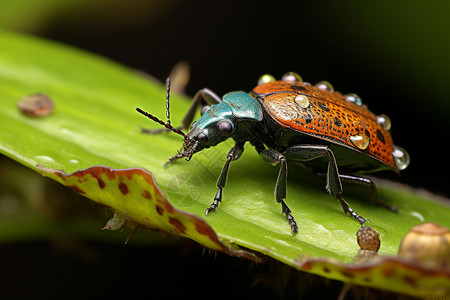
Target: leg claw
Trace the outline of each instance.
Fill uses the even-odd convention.
[[[215,212],[219,204],[219,201],[221,200],[215,199],[214,200],[210,207],[205,210],[206,215],[207,215],[211,212]]]
[[[214,206],[214,208],[212,204],[210,208],[209,206],[209,208],[205,209],[205,214],[207,215],[211,212],[215,212],[217,207],[218,206]]]
[[[289,225],[291,225],[291,234],[292,236],[298,233],[298,227],[295,221]]]
[[[290,225],[291,229],[291,235],[294,235],[298,233],[298,227],[296,222],[290,210],[287,206],[284,201],[281,200],[282,208],[282,213],[285,214],[288,221]]]

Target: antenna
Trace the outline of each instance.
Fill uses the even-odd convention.
[[[149,113],[142,110],[143,109],[137,108],[136,109],[137,111],[150,119],[164,126],[168,129],[182,136],[186,139],[187,138],[186,134],[181,131],[181,130],[174,127],[169,123],[165,123],[156,117]],[[168,109],[168,105],[167,103],[167,107]],[[168,103],[168,102],[169,101],[165,102]],[[169,118],[169,113],[168,116]]]
[[[170,125],[170,113],[169,106],[170,90],[170,86],[171,80],[169,76],[166,81],[166,108],[167,124]]]

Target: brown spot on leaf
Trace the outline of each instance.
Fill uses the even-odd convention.
[[[118,186],[119,188],[119,189],[123,195],[127,195],[129,192],[128,186],[123,182],[120,182]]]
[[[175,218],[171,217],[169,219],[169,223],[173,225],[175,228],[177,232],[185,234],[186,232],[186,228],[184,224],[179,220]]]
[[[326,267],[324,267],[323,270],[325,273],[330,273],[330,269]]]
[[[156,194],[156,201],[160,203],[164,206],[164,209],[170,213],[174,213],[175,212],[175,208],[162,196],[160,194]]]
[[[161,205],[156,205],[156,210],[159,215],[163,215],[164,211],[163,207],[159,206]]]
[[[100,178],[96,178],[99,186],[101,189],[104,189],[106,185],[104,181]]]
[[[101,179],[101,175],[102,173],[95,171],[93,171],[90,175],[97,180],[97,182],[100,188],[103,189],[107,186],[106,185],[102,178]],[[112,179],[109,176],[107,177],[110,179]],[[84,177],[84,178],[88,179],[85,177]]]
[[[83,183],[89,180],[89,178],[85,177],[81,177],[83,178],[78,178],[78,180],[76,180],[80,183]]]
[[[386,277],[388,278],[395,274],[395,268],[391,265],[389,266],[385,266],[382,270],[382,274]]]
[[[348,278],[354,278],[355,276],[354,274],[344,269],[345,270],[340,270],[340,273],[344,276]]]
[[[147,190],[145,190],[141,192],[141,194],[144,198],[148,199],[152,199],[151,193]]]
[[[71,186],[67,186],[76,192],[82,194],[86,194],[85,192],[76,185],[69,185]]]
[[[314,263],[311,261],[306,261],[302,266],[303,269],[307,270],[311,270],[313,267]]]
[[[416,287],[417,285],[417,283],[415,279],[411,277],[407,276],[404,276],[403,279],[406,284],[412,286],[412,287]]]
[[[216,241],[217,241],[217,237],[215,233],[212,229],[206,222],[197,220],[195,223],[195,229],[198,233],[209,237],[211,240]]]

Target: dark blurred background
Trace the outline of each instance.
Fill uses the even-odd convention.
[[[287,71],[297,71],[305,80],[313,83],[322,80],[330,81],[339,92],[356,92],[375,114],[387,114],[391,119],[394,142],[408,151],[412,162],[400,178],[390,177],[415,187],[424,188],[439,195],[450,196],[447,171],[450,165],[446,140],[449,129],[450,31],[450,1],[398,1],[239,1],[133,0],[129,1],[109,0],[73,0],[67,1],[39,0],[0,1],[0,28],[24,32],[67,44],[95,53],[135,69],[141,70],[163,81],[177,62],[187,61],[192,69],[186,92],[191,96],[202,87],[208,87],[220,94],[235,90],[251,90],[261,74],[269,73],[279,78]]]

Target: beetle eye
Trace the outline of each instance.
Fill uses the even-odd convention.
[[[210,105],[206,105],[201,108],[201,112],[200,112],[202,116],[207,110],[211,109],[210,108]]]
[[[233,129],[233,124],[227,121],[220,121],[218,124],[218,128],[220,132],[226,135],[228,135],[232,133]]]
[[[197,140],[200,142],[206,142],[208,139],[207,135],[203,133],[199,133],[197,136]]]

